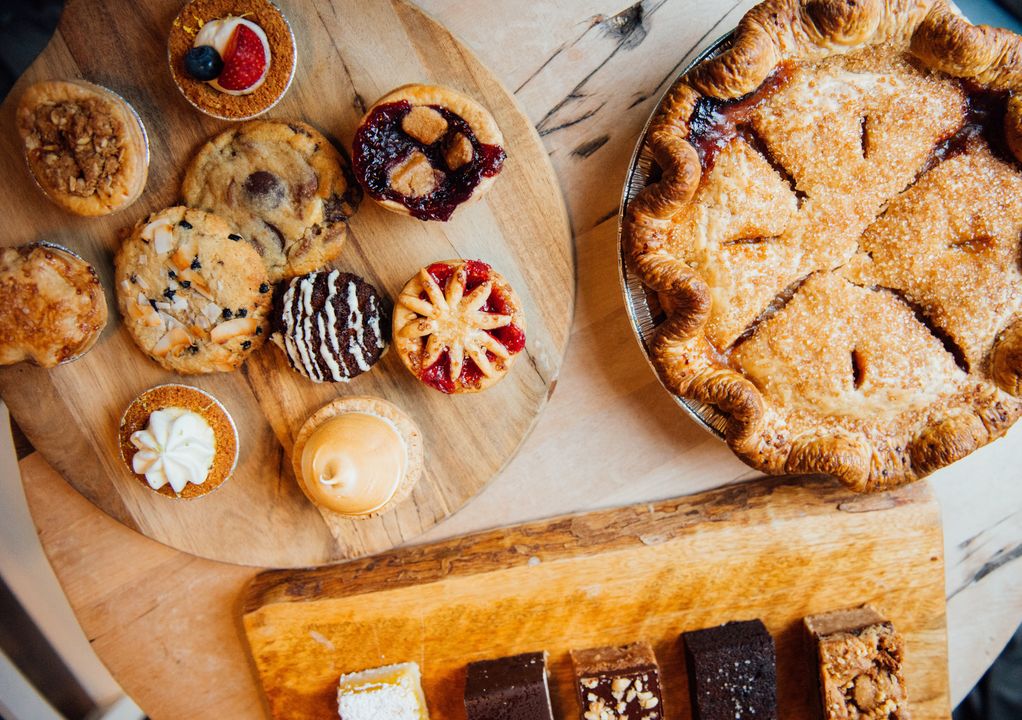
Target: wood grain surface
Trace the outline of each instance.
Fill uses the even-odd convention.
[[[855,496],[826,481],[772,479],[684,498],[565,517],[483,533],[314,570],[269,571],[256,576],[245,592],[242,607],[244,628],[273,718],[334,718],[336,683],[339,674],[395,662],[416,661],[422,670],[432,718],[463,719],[464,664],[473,660],[541,649],[549,651],[557,717],[576,717],[568,650],[644,639],[653,643],[663,670],[667,720],[691,717],[678,633],[737,619],[763,618],[777,645],[779,710],[782,718],[812,717],[815,669],[799,626],[804,615],[869,602],[884,610],[907,639],[906,681],[917,720],[947,718],[950,712],[947,675],[943,557],[939,510],[926,486],[920,485],[882,497]]]
[[[628,161],[638,135],[658,96],[681,63],[733,26],[755,0],[711,4],[694,0],[574,0],[486,3],[475,0],[415,0],[469,46],[503,81],[538,127],[564,190],[576,236],[579,289],[571,340],[555,393],[523,447],[503,472],[466,507],[419,538],[434,541],[537,518],[676,496],[749,480],[756,474],[737,460],[725,445],[697,427],[663,392],[633,338],[617,287],[616,214]],[[238,618],[241,594],[257,569],[195,558],[130,531],[83,498],[36,452],[20,461],[25,493],[43,545],[92,647],[126,693],[130,694],[154,720],[246,718],[265,717],[264,704]],[[1022,424],[1001,439],[928,479],[943,508],[951,701],[959,702],[996,657],[1022,618],[1022,433]],[[41,596],[32,608],[43,609],[55,598]]]
[[[182,379],[159,368],[136,348],[116,315],[96,347],[79,362],[48,371],[24,365],[0,370],[0,393],[31,442],[87,498],[128,526],[180,550],[223,561],[288,567],[315,564],[385,550],[418,535],[462,506],[509,461],[533,425],[554,384],[567,341],[574,300],[574,258],[567,215],[553,171],[535,130],[497,79],[441,26],[404,1],[281,2],[299,41],[298,71],[290,91],[268,117],[306,119],[346,147],[367,104],[397,85],[419,81],[452,85],[490,107],[504,133],[509,160],[490,194],[446,223],[425,223],[386,212],[367,199],[352,221],[348,244],[335,265],[363,275],[392,298],[419,267],[449,257],[484,258],[507,277],[524,302],[528,323],[528,349],[507,378],[485,393],[449,398],[417,382],[390,352],[375,370],[348,384],[315,384],[290,370],[281,352],[267,342],[239,372],[184,379],[218,397],[233,415],[241,434],[241,456],[235,476],[213,495],[187,502],[158,496],[131,478],[115,450],[118,418],[132,398],[151,385]],[[180,6],[180,1],[72,0],[65,11],[56,36],[0,108],[0,123],[12,128],[15,104],[26,85],[42,78],[84,77],[112,88],[134,105],[146,124],[152,148],[149,184],[141,200],[121,213],[95,221],[76,218],[57,209],[32,187],[15,132],[0,133],[0,168],[12,189],[0,201],[6,232],[0,242],[11,245],[46,239],[70,246],[96,265],[113,305],[111,258],[120,230],[156,209],[176,203],[184,167],[198,146],[228,125],[196,113],[176,90],[167,71],[164,34]],[[426,471],[411,498],[380,518],[340,524],[331,531],[292,480],[289,457],[292,439],[308,415],[338,395],[378,395],[397,403],[418,422],[426,442]]]

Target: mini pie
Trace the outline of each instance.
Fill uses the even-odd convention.
[[[341,533],[349,520],[375,517],[389,510],[410,496],[423,471],[423,441],[421,433],[413,420],[397,406],[383,399],[372,397],[347,397],[333,401],[308,417],[296,436],[292,452],[292,465],[298,484],[308,499],[316,505],[327,524],[335,535]]]
[[[89,350],[95,343],[106,326],[108,311],[104,292],[94,267],[70,251],[55,245],[37,243],[19,247],[0,249],[0,365],[10,365],[26,360],[43,367],[52,367],[75,359]]]
[[[423,220],[448,220],[457,208],[480,198],[490,187],[501,170],[506,157],[503,137],[491,113],[474,100],[450,88],[413,84],[398,88],[377,101],[364,116],[356,132],[353,145],[353,165],[356,177],[371,197],[387,209]]]
[[[115,256],[115,281],[119,306],[128,329],[140,349],[165,368],[184,374],[233,371],[265,340],[272,295],[267,275],[257,251],[223,219],[210,213],[178,206],[156,212],[136,225]]]
[[[206,392],[190,386],[178,384],[165,384],[148,389],[133,400],[122,417],[118,429],[118,440],[121,457],[131,473],[144,487],[167,497],[190,499],[208,494],[224,483],[232,474],[236,465],[239,449],[238,433],[232,417],[220,402]],[[132,440],[134,434],[148,429],[154,412],[172,409],[195,414],[207,424],[213,437],[213,454],[208,472],[200,482],[188,482],[180,492],[175,492],[169,484],[156,488],[152,487],[144,474],[136,473],[134,469],[135,455],[141,450]],[[187,443],[180,443],[178,447],[170,448],[170,462],[176,464],[183,460],[177,453],[189,453]]]
[[[743,17],[727,50],[693,69],[668,93],[645,138],[661,174],[628,205],[622,232],[627,259],[666,311],[650,352],[666,385],[681,396],[716,407],[727,419],[726,440],[740,458],[767,473],[831,473],[856,490],[880,490],[923,477],[1005,433],[1022,412],[1022,278],[1019,239],[1022,228],[1022,104],[1011,94],[1022,89],[1022,40],[1006,30],[972,27],[942,1],[922,3],[767,0]]]
[[[525,316],[519,299],[507,281],[487,264],[479,261],[458,259],[438,262],[421,269],[403,288],[394,309],[392,339],[399,356],[409,371],[427,385],[447,394],[482,391],[503,378],[525,346]]]
[[[29,87],[20,100],[17,111],[17,126],[24,145],[28,166],[37,184],[52,201],[73,213],[85,216],[105,215],[130,205],[138,198],[146,184],[149,158],[147,137],[140,119],[128,103],[109,90],[84,80],[39,82]]]
[[[303,122],[252,121],[230,129],[216,136],[201,148],[189,166],[183,182],[182,193],[185,204],[215,213],[233,223],[241,234],[254,244],[266,264],[271,282],[317,270],[340,254],[347,234],[347,220],[356,210],[361,199],[361,190],[351,177],[347,162],[326,137]]]

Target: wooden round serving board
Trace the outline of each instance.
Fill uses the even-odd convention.
[[[0,393],[29,439],[78,491],[122,523],[175,548],[212,559],[251,565],[290,567],[322,563],[386,550],[414,537],[462,507],[512,458],[551,392],[569,335],[575,284],[572,238],[559,187],[539,137],[506,88],[440,25],[402,0],[293,0],[279,3],[298,39],[298,71],[287,96],[265,117],[307,120],[347,149],[365,107],[390,89],[409,82],[444,83],[467,93],[491,109],[503,132],[509,158],[495,186],[483,201],[464,209],[449,223],[426,223],[384,211],[367,198],[351,223],[350,239],[335,266],[361,274],[392,298],[420,267],[436,260],[459,256],[487,260],[510,280],[524,302],[528,323],[528,347],[507,378],[483,394],[449,397],[422,385],[404,369],[395,353],[388,353],[374,370],[348,384],[314,384],[291,370],[279,350],[267,343],[236,373],[185,377],[166,372],[137,350],[116,312],[111,268],[119,232],[152,211],[176,203],[185,165],[205,140],[229,125],[195,112],[172,84],[166,57],[166,34],[181,5],[177,0],[71,0],[52,42],[19,82],[0,110],[0,165],[7,187],[0,204],[6,246],[46,239],[73,248],[98,268],[112,309],[110,323],[96,347],[81,360],[49,371],[23,364],[0,370]],[[83,77],[117,91],[137,109],[149,133],[152,157],[147,191],[132,207],[102,219],[77,218],[55,207],[32,185],[14,125],[14,108],[25,86],[40,79]],[[335,397],[351,394],[383,396],[401,406],[417,421],[425,436],[426,470],[411,498],[377,519],[328,525],[299,491],[290,469],[291,441],[308,415]],[[119,417],[132,398],[150,386],[169,381],[188,382],[217,396],[234,416],[241,437],[241,454],[235,475],[213,494],[189,502],[163,497],[140,485],[120,462],[115,441]]]

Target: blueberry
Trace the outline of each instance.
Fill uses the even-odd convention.
[[[191,48],[184,56],[184,66],[187,73],[196,79],[202,81],[212,80],[219,76],[223,69],[224,63],[216,49],[212,46],[205,45]]]

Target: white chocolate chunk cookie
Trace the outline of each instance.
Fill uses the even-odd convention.
[[[115,257],[115,280],[119,306],[131,335],[140,348],[163,367],[184,374],[193,374],[235,370],[265,338],[272,294],[267,273],[257,251],[222,218],[206,212],[178,206],[159,211],[137,224]]]

